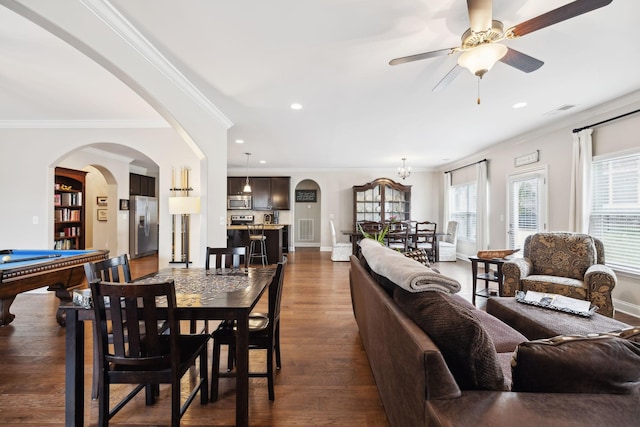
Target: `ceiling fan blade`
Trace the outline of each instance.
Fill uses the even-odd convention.
[[[474,32],[479,32],[486,31],[492,27],[492,0],[467,0],[468,13],[469,15],[470,29]]]
[[[446,88],[464,69],[456,64],[445,76],[445,77],[431,90],[435,92],[440,91]]]
[[[544,64],[544,62],[523,53],[510,48],[508,50],[504,57],[500,61],[526,73],[529,73],[538,69]]]
[[[420,60],[439,56],[443,56],[451,54],[457,51],[457,48],[450,48],[448,49],[443,49],[424,53],[418,54],[392,59],[389,63],[389,65],[397,65],[401,64]]]
[[[610,4],[613,0],[577,0],[573,2],[521,23],[509,29],[506,33],[509,38],[516,38],[538,30],[572,18]]]

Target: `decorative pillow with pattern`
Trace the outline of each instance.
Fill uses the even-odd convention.
[[[409,251],[402,253],[407,257],[413,259],[428,267],[430,266],[429,260],[426,252],[423,248],[420,248]]]

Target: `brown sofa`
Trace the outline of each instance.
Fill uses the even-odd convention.
[[[640,398],[636,387],[631,395],[605,393],[517,392],[509,391],[511,372],[509,365],[518,342],[527,341],[519,333],[486,313],[477,311],[460,297],[450,296],[451,307],[466,307],[467,317],[479,320],[494,346],[497,359],[504,375],[504,383],[495,385],[495,390],[478,389],[477,385],[460,386],[440,348],[424,330],[402,310],[396,301],[410,305],[414,301],[409,293],[389,287],[389,281],[369,270],[366,260],[351,256],[350,283],[353,308],[361,337],[390,425],[399,427],[422,426],[575,426],[612,425],[621,426],[636,425],[640,417]],[[615,360],[629,358],[633,367],[640,359],[640,346],[630,347],[622,341],[624,356]],[[468,348],[467,337],[460,340],[460,348]],[[640,386],[640,376],[632,385]],[[443,294],[440,292],[424,292],[421,294]],[[597,366],[601,372],[609,368]]]

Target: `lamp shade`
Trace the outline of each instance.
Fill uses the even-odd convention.
[[[173,215],[184,214],[195,214],[200,212],[200,197],[168,197],[169,205],[169,213]]]
[[[485,43],[487,44],[482,44],[461,54],[457,61],[459,65],[468,69],[476,76],[481,77],[492,68],[495,63],[504,57],[507,52],[508,48],[502,44],[496,43]]]

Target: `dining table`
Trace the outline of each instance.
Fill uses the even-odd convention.
[[[256,305],[270,283],[275,273],[275,268],[257,268],[251,267],[247,269],[215,269],[207,270],[203,268],[165,268],[135,280],[133,283],[151,283],[173,279],[175,283],[177,305],[176,309],[179,320],[233,320],[237,321],[236,341],[236,426],[249,426],[249,314]],[[66,320],[65,357],[65,426],[84,426],[84,321],[94,321],[94,310],[74,303],[68,303],[61,307],[65,312]],[[160,312],[159,317],[166,317],[166,312]]]

